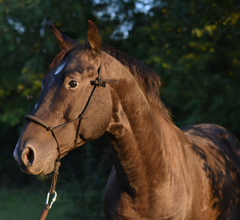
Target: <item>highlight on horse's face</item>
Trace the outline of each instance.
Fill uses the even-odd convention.
[[[42,82],[42,92],[36,105],[31,115],[39,119],[43,122],[53,127],[66,123],[79,117],[79,115],[84,109],[92,92],[93,88],[90,82],[98,77],[98,71],[101,64],[101,38],[97,29],[93,23],[89,22],[88,35],[89,44],[79,45],[79,43],[66,36],[61,34],[54,26],[53,31],[56,38],[62,51],[54,60],[51,70],[45,77]],[[79,128],[78,136],[76,139],[76,133],[78,129],[78,121],[56,128],[54,131],[57,141],[54,138],[51,132],[47,131],[44,127],[32,121],[27,121],[20,136],[14,151],[14,157],[23,171],[30,174],[39,175],[44,175],[53,171],[55,162],[58,156],[57,142],[59,143],[60,153],[60,157],[64,156],[67,152],[74,149],[74,147],[84,144],[86,141],[98,138],[105,132],[110,122],[111,114],[111,106],[109,88],[103,88],[100,86],[95,93],[88,108],[88,112],[84,117]]]

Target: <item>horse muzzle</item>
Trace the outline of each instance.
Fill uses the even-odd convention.
[[[57,151],[53,152],[45,152],[36,150],[41,148],[37,145],[28,141],[26,141],[24,145],[21,148],[20,142],[21,141],[19,141],[16,146],[13,154],[14,158],[22,171],[28,174],[37,175],[44,175],[52,172],[54,168],[57,155]]]

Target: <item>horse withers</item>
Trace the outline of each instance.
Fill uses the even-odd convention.
[[[69,151],[81,146],[88,141],[96,139],[105,134],[110,141],[114,164],[107,183],[104,199],[104,208],[106,219],[133,220],[189,219],[196,220],[238,220],[240,215],[240,175],[239,150],[240,144],[236,137],[229,131],[217,125],[209,124],[190,125],[179,129],[173,123],[166,108],[159,98],[160,79],[154,71],[137,60],[102,43],[102,39],[95,25],[89,20],[88,33],[88,42],[81,44],[62,34],[53,26],[53,31],[61,50],[52,63],[50,72],[46,75],[42,82],[42,92],[36,105],[30,116],[26,116],[26,122],[14,151],[14,157],[23,172],[35,175],[43,175],[53,172],[56,162]]]

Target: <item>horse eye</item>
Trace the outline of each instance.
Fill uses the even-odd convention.
[[[78,82],[74,80],[71,80],[68,84],[68,88],[75,88],[78,84]]]

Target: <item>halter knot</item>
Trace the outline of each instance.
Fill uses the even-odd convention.
[[[105,87],[106,86],[104,81],[100,78],[96,78],[95,80],[91,81],[91,85],[94,85],[99,87],[100,86]]]
[[[53,128],[49,125],[50,126],[46,127],[47,132],[48,131],[52,131]]]
[[[103,80],[100,78],[96,78],[96,79],[90,82],[92,86],[93,85],[100,87],[99,86],[105,87],[106,85],[106,83],[113,84],[118,84],[118,80],[114,79],[103,79]]]
[[[59,168],[61,164],[59,160],[57,160],[55,164],[55,167],[53,171],[55,174],[59,174]]]
[[[81,114],[77,117],[82,120],[84,118],[83,114]]]

